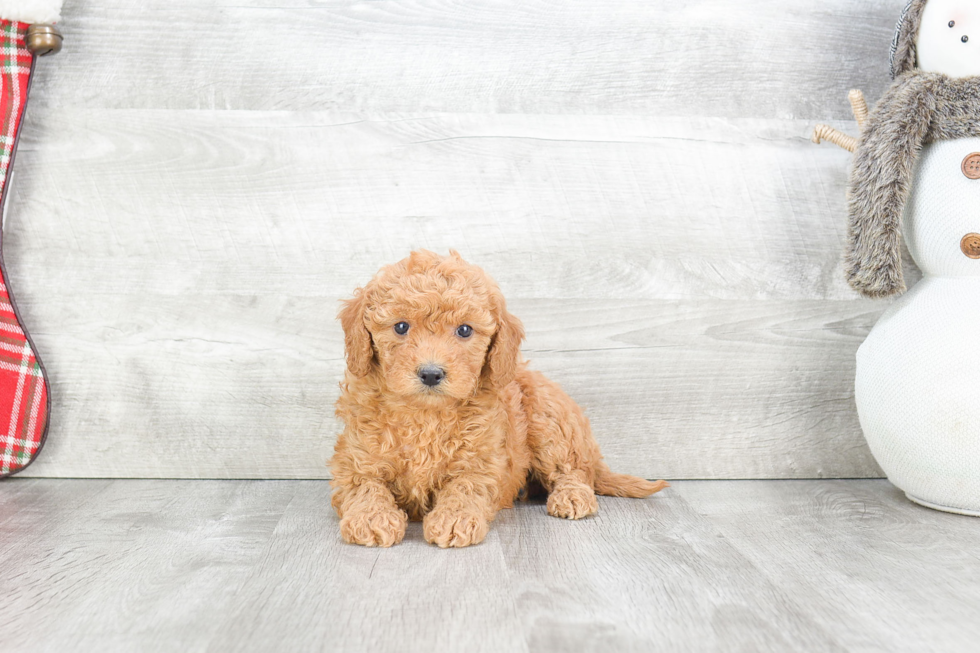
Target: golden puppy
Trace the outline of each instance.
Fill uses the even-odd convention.
[[[526,367],[519,350],[524,334],[521,322],[506,310],[505,301],[495,282],[479,268],[467,263],[454,251],[448,258],[420,250],[398,263],[384,268],[344,306],[339,316],[345,333],[347,371],[335,412],[347,425],[336,445],[331,465],[334,478],[332,503],[340,518],[341,536],[349,543],[387,547],[402,541],[408,520],[422,520],[425,540],[441,547],[461,547],[482,542],[497,511],[510,506],[530,481],[548,490],[547,511],[553,516],[577,520],[597,512],[596,494],[643,498],[668,486],[609,471],[582,411],[554,382]]]

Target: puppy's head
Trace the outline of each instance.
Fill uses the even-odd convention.
[[[414,252],[407,258],[383,269],[351,299],[345,302],[339,316],[344,330],[348,370],[355,378],[380,373],[387,391],[403,397],[427,400],[452,399],[462,400],[474,395],[480,388],[490,386],[502,387],[513,380],[519,359],[519,347],[524,335],[521,322],[506,310],[504,298],[494,281],[478,267],[468,264],[454,251],[446,258],[424,250]]]

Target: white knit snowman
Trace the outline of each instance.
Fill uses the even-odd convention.
[[[893,73],[897,80],[865,124],[857,151],[850,193],[851,225],[848,275],[853,286],[871,296],[884,296],[904,289],[898,245],[899,230],[924,278],[887,310],[858,351],[855,395],[860,421],[871,450],[891,481],[917,503],[942,510],[980,516],[980,76],[980,3],[975,0],[911,0],[903,16],[893,51]],[[889,150],[890,139],[906,139],[908,158]],[[888,221],[888,208],[896,206],[893,228],[879,224]],[[908,177],[903,190],[903,169]]]

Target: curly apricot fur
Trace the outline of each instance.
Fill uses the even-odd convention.
[[[419,250],[400,262],[384,268],[341,310],[348,368],[336,408],[345,425],[331,462],[334,479],[332,503],[341,519],[341,535],[348,542],[371,546],[392,546],[403,539],[406,519],[422,520],[425,540],[441,547],[462,547],[482,542],[498,510],[510,507],[530,479],[539,482],[549,493],[548,514],[577,520],[597,512],[596,494],[645,497],[667,486],[608,471],[582,410],[559,386],[539,373],[528,370],[519,350],[524,334],[521,322],[509,312],[499,288],[483,270],[466,262],[454,251],[447,257]],[[424,365],[442,367],[446,377],[435,387],[424,386],[417,371]],[[469,337],[458,336],[457,329],[466,323],[474,330]],[[392,328],[401,321],[410,324],[408,332],[400,335]]]

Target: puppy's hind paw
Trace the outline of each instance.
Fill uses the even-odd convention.
[[[484,540],[489,530],[489,524],[486,519],[479,515],[464,511],[449,509],[441,509],[437,507],[423,519],[423,531],[425,540],[442,548],[458,548],[478,544]]]
[[[389,547],[402,541],[405,534],[408,520],[406,513],[401,510],[390,508],[379,508],[368,511],[362,511],[346,514],[341,520],[340,525],[341,535],[346,542],[370,547]]]
[[[577,520],[593,515],[598,511],[597,499],[591,487],[584,485],[566,485],[556,488],[550,493],[547,503],[547,514],[560,518]]]

